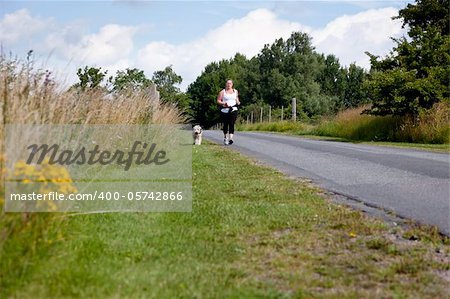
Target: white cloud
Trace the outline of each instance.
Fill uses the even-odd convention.
[[[238,51],[250,58],[258,53],[266,43],[272,44],[279,37],[288,38],[293,31],[302,31],[311,34],[317,51],[336,55],[344,65],[354,62],[363,67],[369,68],[369,59],[363,52],[368,51],[378,55],[384,55],[393,47],[391,36],[399,36],[404,33],[399,20],[392,20],[391,17],[397,15],[397,9],[391,8],[370,9],[354,15],[345,15],[335,19],[322,28],[311,28],[301,24],[280,18],[277,14],[267,9],[259,9],[249,12],[246,16],[229,20],[222,25],[209,31],[204,35],[194,40],[179,44],[172,44],[165,41],[153,41],[139,49],[135,49],[136,32],[144,30],[145,26],[132,26],[109,24],[103,26],[93,33],[88,33],[86,24],[79,21],[58,25],[53,19],[45,19],[31,15],[28,10],[22,9],[4,16],[0,21],[0,41],[4,43],[21,43],[25,40],[34,38],[34,42],[29,42],[35,50],[52,52],[61,68],[69,64],[78,67],[84,65],[95,65],[109,70],[109,74],[114,74],[116,70],[135,67],[145,70],[148,75],[169,65],[173,65],[174,70],[184,78],[183,89],[196,78],[208,63],[231,57]]]
[[[68,60],[73,60],[84,64],[101,66],[117,64],[128,59],[134,47],[133,38],[139,28],[132,26],[123,26],[115,24],[109,24],[100,28],[97,33],[79,36],[78,31],[73,28],[67,27],[59,31],[52,33],[47,36],[46,42],[48,49],[53,49]]]
[[[186,43],[175,45],[164,42],[151,42],[139,51],[138,56],[138,65],[148,71],[151,72],[162,69],[166,66],[172,64],[175,71],[183,77],[184,81],[181,87],[184,87],[195,79],[206,65],[211,62],[226,58],[231,58],[237,52],[244,54],[248,57],[252,57],[258,53],[266,43],[271,43],[277,38],[283,37],[286,38],[294,31],[310,29],[300,24],[280,19],[271,11],[264,9],[258,9],[251,12],[242,18],[238,19],[231,19],[221,26],[210,31],[202,37]]]
[[[0,22],[0,43],[8,48],[15,49],[20,51],[31,49],[35,50],[38,56],[49,55],[52,69],[61,74],[65,69],[70,71],[84,65],[92,65],[99,66],[113,74],[118,70],[124,69],[132,65],[132,53],[134,49],[134,36],[140,28],[139,26],[127,26],[115,24],[109,24],[102,26],[96,33],[87,33],[87,22],[79,20],[74,20],[65,24],[60,24],[50,18],[46,19],[33,15],[26,9],[21,9],[4,15]],[[70,82],[73,77],[71,73],[67,78]],[[11,45],[17,43],[16,47]]]
[[[156,70],[162,69],[171,63],[176,71],[185,79],[182,85],[183,89],[198,76],[203,68],[210,62],[232,57],[237,51],[249,57],[256,55],[266,43],[271,43],[279,37],[288,38],[293,31],[301,31],[309,33],[313,38],[313,43],[317,51],[336,55],[345,66],[355,62],[362,67],[370,68],[369,59],[363,52],[367,51],[379,54],[386,54],[393,44],[390,36],[400,36],[403,32],[400,21],[391,19],[398,11],[394,8],[384,8],[380,9],[372,9],[353,15],[345,15],[337,18],[329,23],[323,28],[313,29],[301,24],[281,19],[274,13],[266,9],[256,9],[240,19],[231,19],[221,26],[210,31],[202,37],[187,43],[176,45],[165,42],[151,42],[138,52],[137,65],[151,73]]]
[[[368,51],[377,54],[386,54],[392,48],[393,43],[390,37],[398,37],[405,33],[401,26],[401,20],[392,20],[391,17],[396,16],[399,12],[393,8],[384,8],[380,9],[372,9],[353,15],[345,15],[337,18],[326,25],[325,28],[315,30],[311,33],[313,37],[313,42],[316,47],[317,51],[336,55],[344,65],[348,65],[353,62],[362,67],[370,68],[369,57],[363,52]]]
[[[21,9],[9,14],[5,14],[3,18],[0,22],[0,42],[8,44],[13,44],[19,41],[33,37],[36,33],[42,32],[50,28],[53,23],[53,19],[45,19],[38,17],[33,17],[27,9]]]

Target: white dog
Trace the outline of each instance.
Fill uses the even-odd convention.
[[[193,131],[194,145],[201,145],[202,141],[202,134],[203,130],[200,125],[196,125],[193,127]]]

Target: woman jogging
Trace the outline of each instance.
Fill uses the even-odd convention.
[[[217,98],[217,103],[222,106],[221,111],[221,119],[223,123],[224,145],[233,144],[233,139],[235,122],[237,118],[238,109],[237,107],[240,103],[237,90],[233,88],[233,80],[227,80],[225,89],[220,92]]]

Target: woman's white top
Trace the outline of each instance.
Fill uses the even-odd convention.
[[[231,110],[228,108],[231,107],[232,107],[232,110],[233,111],[237,110],[237,107],[233,107],[232,106],[234,106],[237,104],[237,97],[238,93],[237,90],[233,89],[233,93],[227,93],[225,89],[223,91],[223,95],[222,99],[224,103],[226,103],[229,107],[226,108],[222,108],[221,110],[223,113],[227,113]]]

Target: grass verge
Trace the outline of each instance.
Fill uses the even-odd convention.
[[[333,117],[324,118],[313,124],[301,122],[282,121],[250,124],[241,124],[238,126],[239,130],[248,131],[262,131],[288,133],[297,135],[320,136],[326,138],[337,139],[341,141],[362,142],[371,142],[374,144],[379,141],[381,145],[394,145],[404,147],[412,147],[420,149],[430,149],[446,151],[450,151],[450,104],[445,102],[435,104],[430,110],[420,112],[415,121],[407,117],[379,116],[365,115],[360,113],[369,106],[343,110]]]
[[[33,250],[22,250],[31,241],[19,233],[13,234],[1,243],[0,282],[1,297],[34,298],[66,297],[191,298],[284,298],[288,297],[355,298],[363,297],[392,298],[448,298],[450,240],[437,234],[436,230],[417,227],[406,230],[399,227],[392,228],[380,221],[367,217],[360,212],[336,205],[322,198],[315,189],[305,184],[288,179],[275,170],[257,165],[237,153],[214,144],[207,143],[194,149],[193,180],[194,201],[192,213],[125,213],[70,216],[58,214],[62,217],[45,227],[45,232],[34,238]],[[37,214],[39,220],[45,220],[45,215]],[[32,231],[32,227],[23,229]]]
[[[364,144],[376,146],[394,147],[428,151],[440,153],[450,153],[450,144],[420,144],[416,143],[396,142],[370,141],[358,141],[337,137],[321,136],[315,135],[311,135],[293,132],[275,132],[279,134],[291,136],[295,136],[301,138],[328,141],[342,142],[346,142],[358,144]],[[265,132],[270,132],[269,130]],[[276,133],[272,131],[271,133]]]

